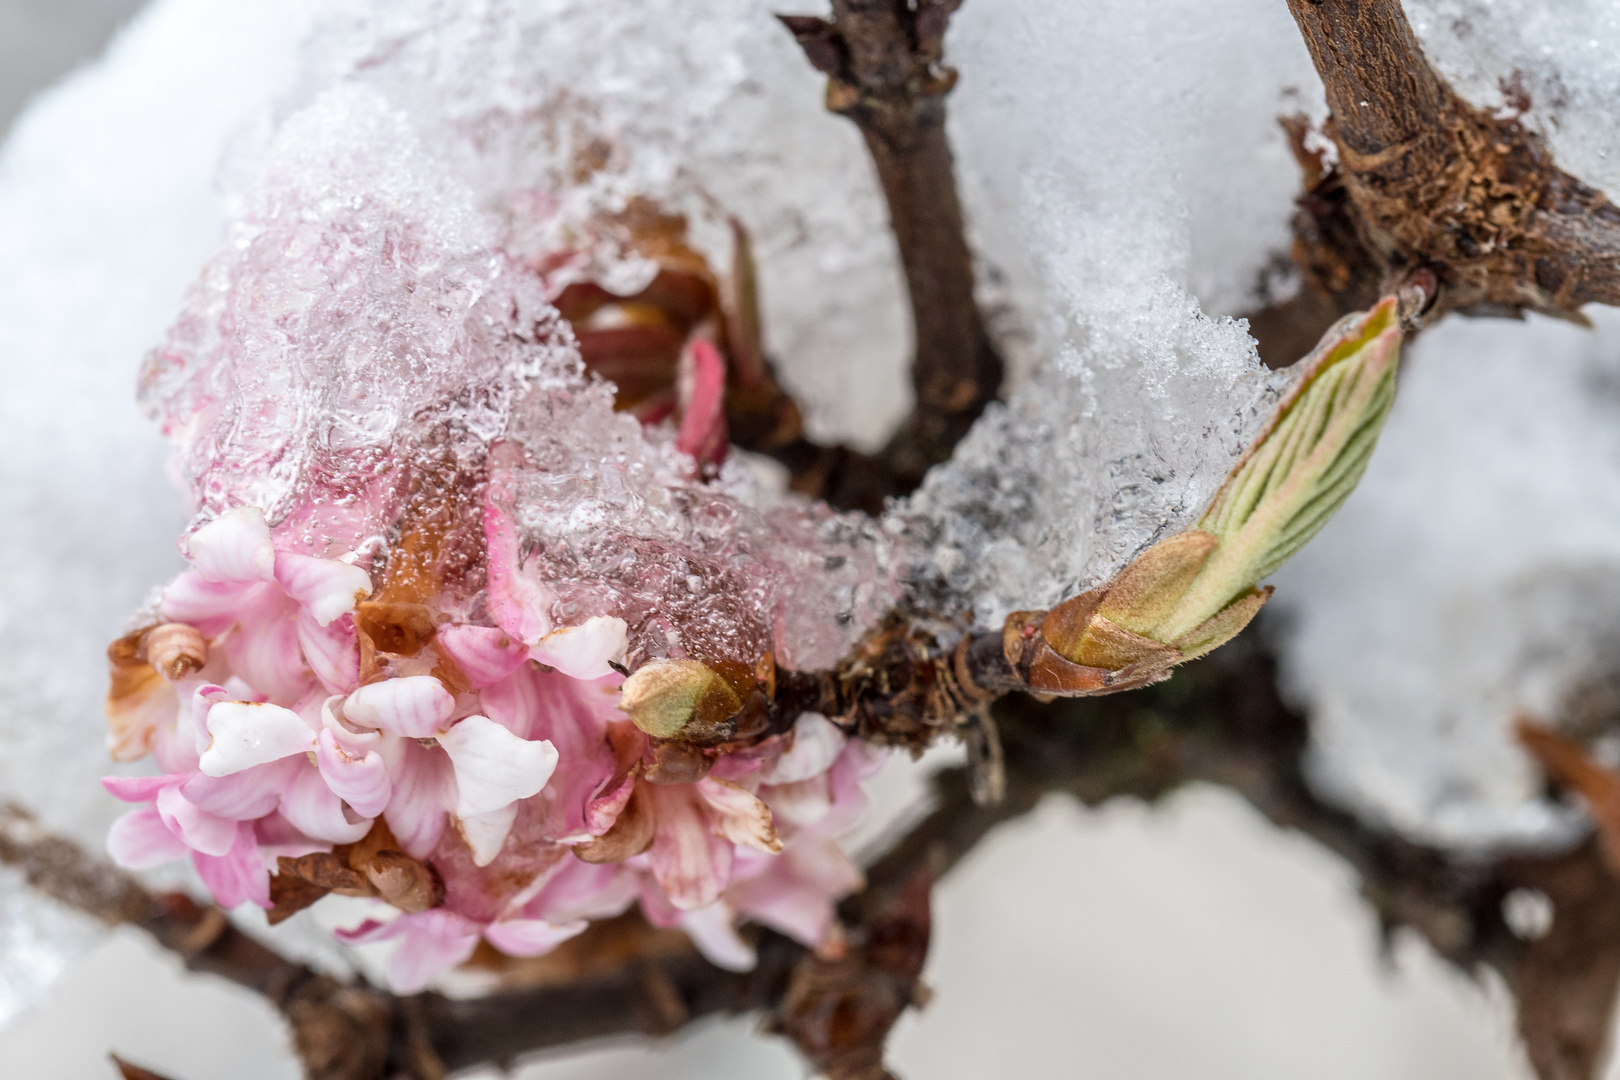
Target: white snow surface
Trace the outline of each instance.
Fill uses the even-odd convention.
[[[1321,535],[1276,576],[1278,605],[1293,615],[1282,638],[1295,691],[1312,710],[1314,775],[1327,790],[1376,820],[1439,843],[1476,848],[1513,843],[1558,843],[1578,835],[1570,812],[1539,799],[1542,777],[1512,739],[1515,715],[1572,726],[1602,722],[1620,696],[1620,366],[1620,312],[1593,307],[1594,332],[1533,315],[1526,323],[1453,318],[1426,332],[1408,352],[1395,406],[1362,484]]]
[[[1256,304],[1266,259],[1288,244],[1287,215],[1299,179],[1275,121],[1279,113],[1303,110],[1311,98],[1291,91],[1316,85],[1308,57],[1284,5],[1246,0],[1222,5],[1217,18],[1205,5],[1177,0],[1147,5],[1124,0],[1064,5],[1031,0],[966,4],[953,24],[950,57],[965,73],[951,100],[966,189],[980,244],[1029,314],[1037,352],[1050,361],[987,418],[909,504],[933,548],[934,570],[991,626],[1013,609],[1046,606],[1106,579],[1148,543],[1194,522],[1263,419],[1285,378],[1262,369],[1244,323],[1205,312],[1232,313]]]
[[[1607,0],[1406,0],[1405,8],[1428,57],[1460,93],[1478,105],[1510,115],[1516,111],[1503,89],[1514,84],[1528,94],[1531,106],[1522,121],[1545,136],[1559,166],[1612,196],[1620,190],[1620,131],[1614,122],[1616,100],[1620,100],[1620,7]]]

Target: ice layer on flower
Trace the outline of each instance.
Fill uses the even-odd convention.
[[[766,655],[803,667],[834,660],[897,595],[883,535],[870,524],[774,499],[687,432],[703,401],[686,394],[678,424],[614,409],[614,387],[587,373],[572,329],[551,304],[595,255],[583,247],[549,261],[506,244],[524,222],[490,214],[376,90],[353,85],[329,91],[282,125],[241,217],[142,375],[142,399],[170,437],[197,516],[180,544],[189,568],[163,589],[113,649],[109,717],[114,758],[155,757],[159,775],[107,778],[110,792],[135,805],[111,830],[110,851],[130,868],[188,858],[218,903],[268,906],[275,919],[333,892],[380,898],[400,914],[349,931],[347,941],[400,938],[390,972],[396,989],[413,990],[471,954],[481,938],[510,955],[534,955],[635,902],[656,926],[684,926],[717,963],[745,968],[752,955],[734,925],[743,915],[814,944],[826,933],[835,900],[859,885],[859,874],[834,841],[864,804],[859,786],[878,758],[811,713],[785,735],[670,760],[616,708],[624,671],[657,656],[751,665]]]

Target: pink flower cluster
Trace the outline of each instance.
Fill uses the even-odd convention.
[[[865,805],[860,785],[880,759],[824,718],[806,714],[791,733],[730,754],[711,751],[685,782],[659,782],[651,741],[616,709],[626,649],[626,622],[606,613],[558,628],[546,584],[523,572],[512,522],[492,499],[482,508],[487,555],[485,620],[455,621],[438,608],[425,642],[390,654],[369,638],[356,615],[377,591],[370,554],[320,558],[290,550],[256,507],[232,509],[194,530],[185,546],[189,567],[164,590],[109,696],[112,753],[120,761],[153,755],[162,775],[104,779],[113,795],[139,805],[114,824],[107,845],[117,863],[136,870],[187,857],[218,903],[269,906],[279,857],[295,858],[379,838],[429,868],[438,887],[432,904],[338,934],[349,943],[399,938],[388,969],[395,990],[411,993],[470,956],[481,938],[510,956],[534,956],[636,902],[653,925],[684,928],[714,962],[736,969],[752,965],[752,951],[735,926],[744,917],[814,945],[826,936],[835,900],[859,886],[861,876],[834,841]]]

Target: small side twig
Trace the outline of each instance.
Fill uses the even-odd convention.
[[[815,463],[799,462],[800,472],[817,477],[821,495],[834,505],[879,509],[885,496],[910,492],[932,466],[946,460],[983,409],[999,392],[1003,368],[974,297],[973,268],[945,125],[945,99],[957,74],[943,63],[943,40],[948,21],[961,0],[832,0],[832,17],[781,16],[814,67],[828,75],[827,108],[851,119],[860,129],[883,189],[908,288],[916,349],[911,372],[916,402],[912,412],[876,459],[824,451]],[[788,452],[803,455],[818,452],[807,445]]]

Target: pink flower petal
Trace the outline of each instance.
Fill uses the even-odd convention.
[[[485,928],[484,937],[501,952],[513,957],[529,957],[542,955],[549,952],[559,944],[580,933],[589,925],[583,919],[561,925],[555,925],[542,920],[516,919],[496,922]]]
[[[307,693],[313,674],[301,650],[297,625],[299,612],[298,606],[278,591],[266,595],[255,607],[243,612],[234,631],[224,640],[224,649],[233,673],[271,700],[281,703],[291,703]]]
[[[187,623],[194,626],[207,637],[215,636],[234,624],[242,612],[252,609],[274,590],[275,586],[262,582],[216,582],[208,580],[195,570],[187,570],[179,575],[164,591],[159,608],[166,620]]]
[[[392,786],[383,758],[375,749],[357,757],[340,746],[331,729],[320,732],[316,754],[320,772],[330,790],[349,805],[355,813],[372,819],[386,808],[392,792]]]
[[[480,925],[456,913],[439,908],[405,915],[385,924],[370,920],[351,930],[336,930],[333,935],[346,944],[366,944],[398,938],[402,939],[388,961],[388,979],[391,989],[397,994],[413,994],[422,991],[436,978],[470,958],[480,938]]]
[[[576,859],[568,859],[562,863],[537,894],[521,907],[521,917],[557,924],[610,917],[619,914],[636,898],[639,888],[636,873],[625,865],[616,863],[592,864]]]
[[[806,945],[815,946],[821,942],[830,926],[835,902],[863,886],[863,876],[839,847],[828,838],[798,841],[756,877],[736,883],[727,893],[728,900],[749,918],[787,934]]]
[[[292,710],[272,704],[228,701],[214,703],[208,710],[206,724],[211,740],[199,759],[199,769],[208,776],[221,777],[286,757],[315,750],[316,732]]]
[[[521,666],[528,657],[524,645],[499,627],[485,627],[466,624],[442,626],[435,636],[435,643],[457,666],[475,689],[483,689],[504,680]]]
[[[735,916],[724,903],[716,903],[704,908],[683,913],[679,924],[701,953],[714,965],[728,971],[745,972],[753,970],[757,963],[757,955],[754,947],[742,939],[735,928]]]
[[[358,688],[346,698],[343,707],[343,716],[351,725],[376,729],[408,738],[428,738],[439,734],[446,728],[455,709],[454,698],[437,679],[428,674],[383,680]]]
[[[438,844],[446,822],[446,815],[456,802],[456,789],[453,771],[449,758],[440,750],[423,746],[411,741],[400,740],[392,748],[392,756],[387,756],[392,784],[392,794],[384,815],[385,821],[405,852],[419,859],[426,859]]]
[[[274,557],[274,576],[288,596],[304,608],[320,627],[325,627],[341,616],[354,610],[358,601],[365,599],[372,591],[371,577],[363,568],[333,559],[323,559],[281,551]]]
[[[556,768],[559,754],[549,741],[525,741],[487,717],[475,715],[460,720],[438,739],[454,765],[458,791],[457,816],[464,818],[488,813],[505,807],[516,800],[531,797],[543,788]]]
[[[215,856],[194,852],[192,856],[193,864],[204,884],[220,906],[229,909],[250,901],[263,908],[270,908],[268,873],[258,848],[252,823],[242,821],[238,824],[235,843],[224,856]]]
[[[320,626],[308,611],[301,611],[295,622],[297,641],[305,661],[315,676],[329,693],[346,694],[358,686],[360,654],[358,638],[351,618],[341,618],[325,626]]]
[[[654,785],[648,785],[657,813],[657,833],[653,844],[647,853],[648,864],[657,882],[674,908],[686,911],[706,907],[717,899],[729,880],[734,856],[732,844],[715,834],[694,793],[685,785]]]
[[[587,804],[584,816],[584,823],[590,835],[599,836],[607,832],[617,820],[630,798],[638,779],[638,773],[633,770],[621,776],[616,784],[605,790]]]
[[[184,554],[206,580],[218,582],[271,581],[274,576],[276,554],[272,542],[269,527],[262,511],[256,507],[240,507],[223,514],[194,531],[185,545]]]
[[[681,357],[678,385],[682,408],[682,418],[676,441],[677,449],[692,456],[701,465],[722,463],[727,455],[728,439],[724,408],[725,366],[723,358],[712,343],[702,338],[693,338]]]
[[[148,806],[128,812],[114,822],[107,835],[106,850],[117,865],[132,870],[144,870],[185,857],[191,852],[184,842],[169,829],[155,807]]]
[[[148,802],[155,798],[162,789],[179,784],[187,778],[187,773],[172,773],[159,776],[126,777],[108,776],[101,778],[101,783],[106,790],[120,800],[127,802]]]
[[[552,632],[529,650],[530,657],[576,679],[593,680],[614,674],[609,661],[623,661],[627,639],[627,623],[618,617],[595,616],[579,626],[561,628]]]
[[[336,844],[353,843],[361,839],[371,830],[372,818],[354,815],[347,811],[341,799],[328,786],[320,770],[306,762],[300,762],[300,767],[292,776],[281,797],[279,811],[293,827],[311,838]]]
[[[191,803],[203,811],[236,821],[256,819],[276,810],[282,792],[298,765],[297,761],[291,758],[243,770],[227,776],[217,778],[201,772],[193,775],[180,786],[180,792]]]
[[[156,795],[155,806],[167,827],[177,835],[193,850],[206,855],[223,856],[229,853],[236,841],[237,825],[236,821],[206,812],[190,803],[174,785],[163,789]]]
[[[774,820],[798,828],[805,828],[824,820],[833,808],[831,787],[827,775],[820,775],[795,783],[762,786],[757,793],[771,809]]]

